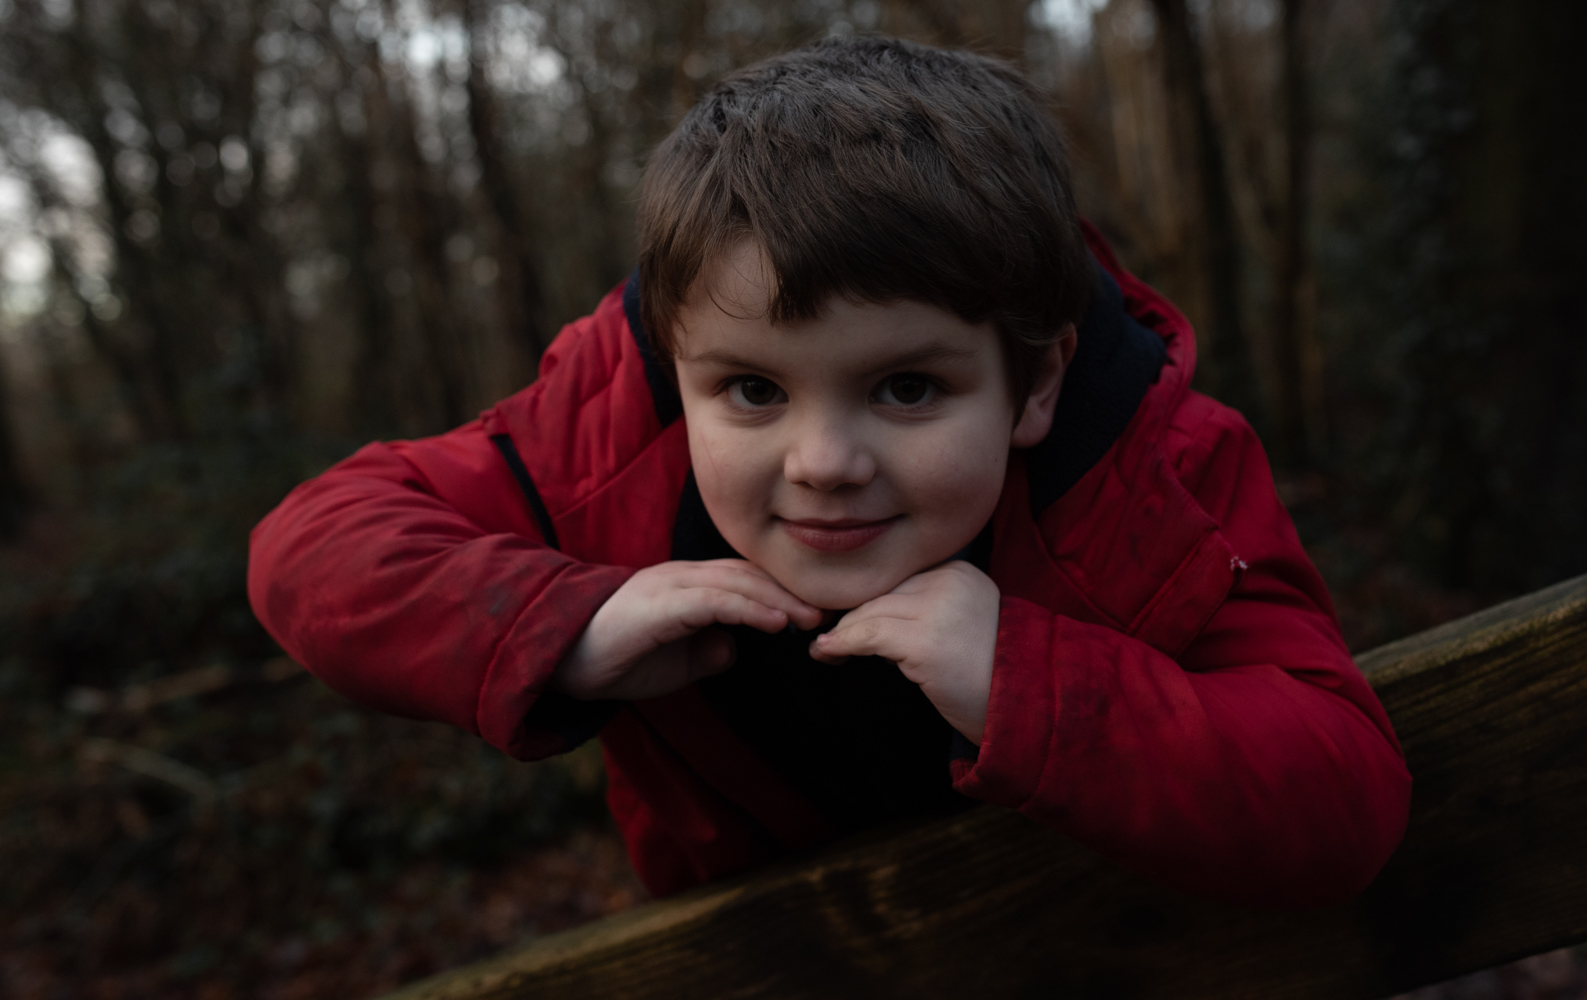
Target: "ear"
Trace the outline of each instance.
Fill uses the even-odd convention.
[[[1030,394],[1012,432],[1010,446],[1016,448],[1030,448],[1044,440],[1051,428],[1056,404],[1065,372],[1072,361],[1077,344],[1077,333],[1073,323],[1065,326],[1042,360]]]

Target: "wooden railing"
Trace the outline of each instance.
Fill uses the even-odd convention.
[[[852,840],[816,858],[656,902],[403,989],[389,1000],[713,998],[1220,998],[1367,1000],[1587,939],[1587,577],[1581,577],[1367,653],[1358,659],[1394,720],[1415,781],[1410,831],[1395,857],[1365,894],[1348,904],[1318,911],[1274,913],[1237,909],[1185,897],[1125,873],[1069,840],[1010,811],[986,806],[947,820]]]

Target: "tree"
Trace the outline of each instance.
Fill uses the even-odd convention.
[[[1376,288],[1372,306],[1385,317],[1373,348],[1387,415],[1378,443],[1383,489],[1395,499],[1397,524],[1410,547],[1445,583],[1484,590],[1525,589],[1587,567],[1587,304],[1587,255],[1581,235],[1587,225],[1587,109],[1574,73],[1574,41],[1587,27],[1587,8],[1561,0],[1533,0],[1497,5],[1465,0],[1397,1],[1388,9],[1398,56],[1386,85],[1397,98],[1374,125],[1386,177],[1379,226],[1364,255],[1383,276],[1361,275],[1360,288]]]
[[[1255,414],[1255,376],[1246,343],[1242,301],[1242,252],[1225,154],[1225,142],[1208,93],[1202,49],[1194,33],[1186,0],[1151,0],[1157,16],[1163,54],[1164,85],[1170,102],[1172,130],[1180,167],[1189,177],[1188,189],[1193,198],[1189,226],[1197,235],[1191,264],[1203,305],[1203,379],[1213,394],[1247,413]]]
[[[32,505],[32,492],[23,475],[16,443],[9,401],[9,389],[4,352],[0,349],[0,542],[14,541],[21,533],[25,517]]]

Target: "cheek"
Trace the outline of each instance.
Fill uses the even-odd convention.
[[[731,533],[738,523],[764,507],[777,470],[774,459],[742,430],[717,426],[708,421],[689,425],[690,454],[697,485],[708,508],[724,533]]]
[[[996,415],[966,422],[944,429],[942,434],[914,442],[914,446],[899,451],[900,473],[911,485],[909,490],[924,509],[934,512],[944,521],[981,518],[991,510],[1001,493],[1008,457],[1008,426]]]

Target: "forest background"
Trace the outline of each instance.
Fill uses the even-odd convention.
[[[1350,644],[1358,650],[1587,569],[1587,194],[1587,102],[1572,70],[1587,6],[1564,0],[985,0],[44,0],[0,0],[0,872],[0,994],[19,997],[361,997],[642,899],[604,817],[598,754],[518,766],[466,735],[357,710],[286,661],[253,619],[243,593],[247,530],[293,486],[370,439],[439,433],[532,380],[542,348],[632,268],[634,190],[646,153],[713,79],[735,66],[824,34],[875,31],[990,51],[1017,62],[1047,90],[1071,140],[1082,206],[1133,269],[1184,306],[1200,337],[1199,386],[1244,411],[1263,436],[1305,543],[1333,589]],[[1557,996],[1587,988],[1570,957],[1490,974],[1480,995]]]

